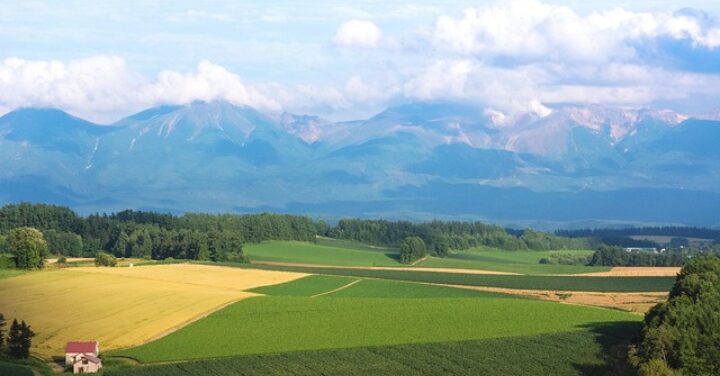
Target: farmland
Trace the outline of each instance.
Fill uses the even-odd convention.
[[[542,258],[546,258],[556,254],[591,255],[592,251],[573,250],[553,251],[507,251],[483,247],[464,251],[451,251],[445,258],[431,257],[418,265],[423,267],[446,268],[477,269],[524,274],[577,274],[609,271],[610,267],[592,267],[581,265],[548,265],[539,263]]]
[[[252,260],[261,262],[292,263],[339,266],[366,267],[404,267],[398,261],[398,249],[372,247],[361,243],[339,240],[320,238],[316,243],[293,241],[269,241],[257,244],[250,244],[245,247],[245,252]],[[445,258],[430,257],[414,266],[429,268],[441,268],[474,269],[519,274],[576,274],[609,271],[609,267],[590,267],[579,265],[545,265],[539,263],[540,259],[559,253],[568,253],[576,255],[590,255],[593,251],[508,251],[485,247],[480,247],[464,251],[452,251]]]
[[[251,355],[136,367],[107,368],[105,374],[111,376],[137,375],[142,376],[200,375],[271,375],[324,374],[365,375],[370,374],[382,376],[429,374],[524,375],[609,375],[612,370],[607,363],[611,348],[627,341],[638,329],[637,323],[619,323],[611,325],[599,325],[568,332],[516,337],[375,347],[305,351],[277,354]]]
[[[525,289],[569,291],[608,292],[668,292],[674,281],[674,277],[662,276],[624,277],[564,276],[538,275],[505,275],[471,274],[439,272],[428,272],[411,270],[355,269],[332,267],[318,267],[279,265],[234,265],[243,268],[249,267],[270,270],[288,271],[312,274],[321,274],[409,281],[453,285],[480,286],[519,289]]]
[[[252,260],[261,261],[288,262],[342,266],[401,266],[398,260],[397,250],[391,249],[374,249],[360,244],[343,241],[334,241],[325,239],[317,244],[307,242],[291,241],[270,241],[257,244],[248,244],[243,250]]]
[[[635,332],[641,316],[617,310],[584,306],[584,304],[642,311],[666,294],[674,278],[662,276],[607,277],[563,275],[551,275],[536,261],[553,253],[480,249],[452,253],[445,259],[428,258],[412,268],[405,268],[392,258],[393,249],[379,249],[353,242],[320,239],[319,243],[275,241],[246,246],[253,260],[275,261],[279,264],[192,263],[140,263],[133,267],[102,268],[91,266],[60,268],[29,272],[8,272],[0,281],[0,303],[6,316],[25,318],[38,334],[34,340],[33,353],[46,359],[61,353],[66,340],[100,339],[109,375],[229,374],[293,374],[298,372],[397,375],[462,370],[478,373],[519,374],[535,373],[572,374],[607,371],[608,340],[620,344]],[[462,269],[487,270],[528,274],[472,274]],[[601,269],[570,265],[566,273]],[[519,351],[528,353],[505,361],[492,361]],[[91,291],[95,299],[78,299],[78,291]],[[128,366],[127,358],[136,360],[142,365]]]
[[[302,277],[303,274],[192,265],[160,265],[131,268],[101,268],[89,267],[33,272],[0,280],[0,306],[6,317],[18,317],[30,322],[37,335],[33,341],[33,352],[46,358],[61,353],[66,341],[82,339],[99,339],[104,350],[132,346],[145,342],[222,306],[255,295],[242,290],[265,285],[283,282]]]
[[[297,280],[276,285],[256,288],[248,291],[265,295],[278,296],[300,296],[313,297],[311,296],[366,298],[451,298],[474,297],[500,297],[509,298],[509,295],[498,294],[443,286],[384,280],[350,278],[333,276],[312,275]]]
[[[434,286],[414,285],[405,286],[391,281],[378,281],[363,285],[364,280],[345,289],[321,297],[279,296],[256,297],[238,302],[160,339],[138,347],[113,352],[112,355],[130,357],[145,362],[154,362],[294,351],[436,342],[521,336],[571,331],[596,323],[639,321],[638,316],[612,310],[565,305],[543,301],[493,296],[478,292],[462,292],[466,297],[437,297],[445,295]],[[283,288],[296,294],[304,288],[308,289],[307,295],[317,292],[318,281],[299,280],[300,288]],[[404,297],[390,297],[387,292],[396,288],[405,289]],[[414,287],[418,292],[406,292]]]

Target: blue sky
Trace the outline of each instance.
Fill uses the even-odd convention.
[[[566,102],[634,107],[661,107],[692,113],[719,108],[720,88],[720,2],[712,1],[562,1],[519,0],[515,1],[315,1],[304,4],[288,1],[152,1],[131,3],[124,1],[2,1],[0,9],[0,113],[22,106],[53,106],[105,123],[153,105],[217,99],[251,105],[270,112],[288,111],[319,114],[337,120],[369,115],[391,104],[419,100],[457,100],[471,102],[500,112],[541,111],[543,107]]]

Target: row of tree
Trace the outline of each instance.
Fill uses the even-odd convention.
[[[399,247],[409,237],[417,237],[423,240],[429,252],[437,256],[445,256],[448,249],[467,249],[480,246],[485,246],[508,250],[544,250],[567,249],[587,249],[593,246],[586,238],[566,238],[546,233],[529,230],[522,231],[513,235],[501,227],[478,222],[444,221],[436,221],[421,223],[415,223],[407,221],[370,220],[356,219],[345,219],[339,221],[336,227],[328,227],[323,235],[335,238],[351,240],[377,245]]]
[[[149,212],[127,211],[109,215],[104,214],[81,217],[68,208],[51,205],[22,203],[0,207],[0,253],[14,253],[16,249],[27,249],[27,247],[19,247],[14,236],[17,231],[39,230],[46,245],[40,255],[40,260],[48,253],[72,257],[84,256],[93,258],[97,252],[104,252],[119,257],[131,257],[161,259],[169,258],[223,261],[243,261],[242,244],[248,242],[260,242],[266,240],[292,240],[311,241],[316,238],[317,226],[308,217],[262,213],[250,215],[216,215],[189,213],[182,216]],[[17,259],[19,267],[32,267],[42,265],[37,259],[27,260]],[[24,234],[21,239],[28,241],[37,237]]]
[[[19,322],[15,318],[10,326],[6,339],[5,330],[7,323],[4,315],[0,312],[0,350],[5,350],[7,347],[7,352],[13,357],[23,359],[29,358],[29,353],[32,342],[32,338],[35,334],[29,325],[24,320]]]
[[[594,253],[589,261],[588,265],[593,266],[646,266],[650,267],[671,266],[682,266],[696,253],[689,251],[672,250],[658,253],[639,250],[626,250],[623,248],[611,246],[601,246]]]

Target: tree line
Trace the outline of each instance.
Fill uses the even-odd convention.
[[[671,226],[661,226],[659,227],[636,227],[616,229],[589,229],[567,230],[559,230],[555,232],[556,235],[564,237],[618,238],[625,238],[636,235],[680,237],[720,240],[720,230],[697,227]]]
[[[626,250],[622,248],[614,246],[602,246],[593,253],[588,264],[590,266],[632,266],[655,267],[680,266],[684,265],[691,257],[697,253],[689,251],[673,250],[658,253],[639,250]]]
[[[438,256],[443,256],[447,254],[448,249],[462,250],[480,246],[484,246],[508,250],[545,250],[568,249],[590,249],[594,245],[586,238],[568,238],[531,230],[520,231],[514,234],[499,226],[476,222],[448,221],[435,221],[420,223],[405,221],[397,221],[354,219],[342,219],[333,227],[326,227],[323,235],[334,238],[358,241],[364,243],[382,246],[400,247],[408,237],[417,237],[423,240],[429,253]]]
[[[99,252],[107,253],[116,257],[131,257],[157,259],[169,258],[220,261],[243,261],[242,244],[267,240],[294,240],[309,241],[314,240],[317,232],[316,225],[308,217],[265,213],[261,214],[239,215],[224,214],[218,215],[191,213],[180,216],[159,213],[128,210],[112,214],[98,214],[82,217],[66,207],[42,204],[19,203],[0,207],[0,253],[10,253],[14,248],[30,249],[29,244],[19,245],[20,239],[26,243],[38,238],[28,232],[34,229],[40,232],[47,246],[40,247],[39,257],[43,258],[49,254],[76,257],[80,256],[93,257]],[[18,267],[32,267],[38,264],[35,259],[31,260],[17,259]],[[22,257],[35,257],[37,252],[23,253]],[[0,263],[6,262],[2,257]]]

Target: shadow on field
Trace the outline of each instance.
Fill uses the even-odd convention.
[[[630,322],[606,322],[583,326],[587,330],[595,335],[596,342],[600,345],[601,356],[605,364],[575,364],[573,365],[581,375],[595,375],[599,376],[612,375],[634,375],[634,371],[627,363],[627,358],[628,346],[639,334],[642,326],[641,322]]]
[[[400,262],[400,254],[398,253],[384,253],[385,256],[393,260],[393,261]]]

